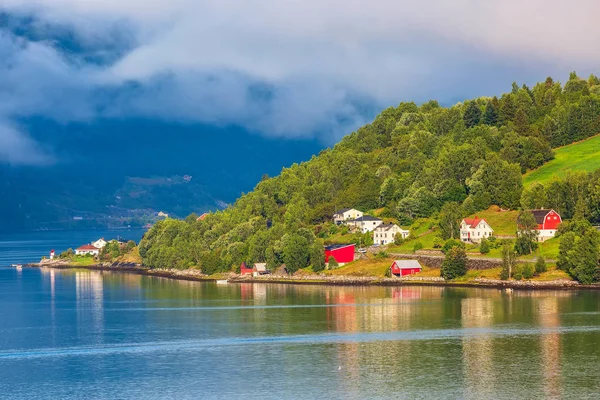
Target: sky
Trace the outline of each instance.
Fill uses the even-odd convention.
[[[252,133],[274,138],[316,138],[328,146],[371,119],[376,111],[403,101],[423,102],[433,98],[446,105],[479,95],[493,96],[509,90],[512,81],[531,84],[551,76],[563,82],[574,69],[582,76],[600,72],[600,25],[596,21],[600,8],[598,0],[450,0],[369,0],[117,0],[1,0],[0,11],[0,161],[16,165],[50,166],[56,159],[51,136],[42,141],[34,139],[21,120],[40,116],[61,124],[139,118],[185,123],[240,127]]]

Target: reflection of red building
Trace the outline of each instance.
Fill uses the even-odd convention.
[[[422,268],[418,261],[414,260],[396,260],[391,266],[391,273],[396,276],[401,276],[412,275],[421,272]]]
[[[331,245],[325,247],[325,259],[328,263],[331,256],[339,263],[346,263],[354,261],[355,248],[355,244],[346,244],[344,245]]]
[[[240,267],[240,275],[244,276],[245,275],[252,275],[253,271],[253,269],[252,268],[248,268],[245,262],[242,262],[241,266]]]

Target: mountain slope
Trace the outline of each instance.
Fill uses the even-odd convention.
[[[567,171],[582,171],[591,172],[600,168],[600,135],[556,149],[555,152],[555,158],[542,166],[526,174],[522,183],[527,187],[536,182],[544,184],[555,178],[565,178]]]
[[[23,128],[55,158],[55,164],[44,167],[13,167],[0,164],[0,205],[5,212],[0,214],[0,230],[7,231],[44,228],[55,229],[98,227],[144,224],[148,215],[161,211],[177,216],[222,208],[225,203],[231,203],[244,191],[250,190],[263,174],[275,174],[284,165],[307,158],[319,151],[323,145],[314,140],[269,139],[234,128],[218,128],[194,124],[178,124],[146,120],[104,120],[87,123],[61,125],[44,119],[22,120]],[[182,179],[186,175],[192,179],[188,182]]]
[[[467,214],[495,205],[512,209],[520,207],[523,188],[521,174],[542,165],[553,158],[553,148],[590,137],[600,131],[600,80],[594,76],[582,81],[574,72],[564,87],[550,78],[532,87],[513,85],[512,91],[497,98],[479,98],[444,109],[434,100],[417,107],[413,102],[386,109],[372,122],[346,137],[332,149],[325,150],[307,162],[284,169],[278,177],[261,181],[253,191],[238,199],[234,206],[199,221],[192,217],[184,221],[169,220],[157,224],[146,236],[140,245],[140,253],[148,267],[183,267],[198,266],[208,273],[230,269],[243,262],[265,261],[273,268],[285,263],[290,272],[311,265],[317,270],[323,267],[322,243],[338,230],[329,222],[335,209],[353,207],[365,210],[380,208],[380,216],[408,225],[417,218],[435,216],[443,205],[452,202],[460,203],[462,213]],[[575,201],[566,185],[562,197],[543,195],[544,206],[558,209]]]

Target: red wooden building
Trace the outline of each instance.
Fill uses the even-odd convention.
[[[538,225],[537,229],[539,233],[538,236],[538,241],[544,241],[555,236],[558,227],[562,221],[561,217],[555,210],[549,210],[540,209],[536,210],[531,211],[535,218]]]
[[[325,246],[325,259],[328,263],[332,256],[338,263],[346,263],[354,261],[355,251],[355,244],[339,244],[335,245]]]
[[[240,267],[240,275],[244,276],[245,275],[252,275],[253,271],[253,269],[248,267],[245,262],[242,262],[241,266]]]
[[[401,276],[412,275],[421,272],[422,268],[418,261],[414,260],[397,260],[393,262],[390,268],[393,275],[397,276]]]

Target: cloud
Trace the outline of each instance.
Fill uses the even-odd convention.
[[[26,165],[41,166],[50,164],[54,161],[52,155],[48,153],[28,137],[25,133],[20,131],[7,121],[0,120],[0,163],[5,163],[13,165]]]
[[[520,1],[433,0],[411,1],[379,0],[324,0],[311,2],[295,0],[87,0],[4,0],[0,9],[13,15],[33,16],[38,27],[59,26],[69,31],[82,48],[113,52],[108,62],[94,63],[76,54],[66,54],[56,43],[40,41],[23,46],[0,39],[0,55],[6,50],[19,68],[5,69],[0,85],[11,90],[0,89],[0,116],[10,117],[31,114],[41,114],[64,121],[111,117],[144,116],[181,121],[239,125],[262,134],[289,137],[321,135],[330,143],[371,117],[364,104],[383,107],[405,101],[437,98],[446,103],[470,96],[497,94],[514,80],[532,82],[575,69],[586,74],[600,65],[600,53],[596,51],[600,28],[594,17],[600,13],[600,3],[594,0],[542,0]]]

